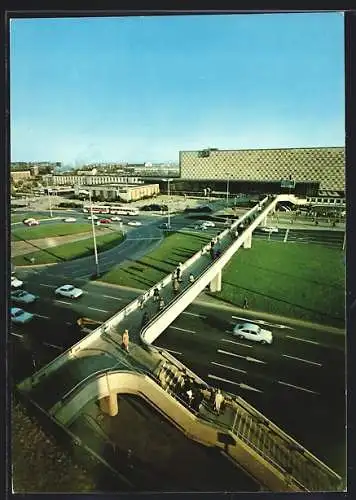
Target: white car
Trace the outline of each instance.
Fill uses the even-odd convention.
[[[37,220],[33,218],[28,218],[30,219],[26,219],[22,222],[25,224],[29,226],[38,225],[41,223]]]
[[[89,216],[88,219],[89,220],[93,220],[91,219],[95,220],[98,220],[98,216],[94,215],[93,216]]]
[[[69,218],[65,218],[64,217],[63,222],[65,222],[69,223],[76,222],[76,218],[72,217],[67,217]]]
[[[130,221],[126,224],[132,226],[141,226],[142,224],[141,222],[137,221]]]
[[[215,223],[211,221],[204,221],[202,224],[202,226],[209,227],[215,227]]]
[[[55,292],[54,292],[56,296],[59,295],[64,297],[77,299],[78,298],[83,295],[83,290],[77,288],[72,285],[63,285],[55,290]]]
[[[11,276],[11,287],[14,288],[19,288],[23,286],[23,281],[22,281],[18,279],[14,276]]]
[[[278,233],[278,228],[276,227],[261,227],[261,229],[263,232],[274,233]]]
[[[113,216],[112,218],[111,216],[111,221],[122,221],[122,219],[121,218],[117,216]]]
[[[16,308],[11,308],[11,312],[10,313],[12,322],[18,324],[24,324],[32,320],[34,316],[34,314],[30,313],[27,312],[22,309],[18,308],[14,307]]]
[[[14,302],[25,304],[29,304],[35,302],[39,297],[28,292],[23,290],[16,290],[12,292],[11,293],[11,300]]]
[[[239,323],[234,327],[233,331],[233,335],[243,339],[251,340],[263,344],[272,344],[273,338],[272,332],[263,329],[259,326],[255,324],[251,323]]]

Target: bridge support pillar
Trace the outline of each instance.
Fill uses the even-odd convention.
[[[262,227],[266,227],[267,225],[267,216],[262,220],[261,225]]]
[[[247,249],[251,248],[252,244],[252,234],[251,232],[244,242],[243,246],[246,250]]]
[[[210,283],[210,291],[213,292],[217,292],[221,291],[222,285],[222,273],[223,272],[219,271]]]
[[[116,416],[118,413],[118,396],[116,393],[112,393],[108,396],[104,397],[100,399],[100,408],[102,412],[107,414],[110,416]]]

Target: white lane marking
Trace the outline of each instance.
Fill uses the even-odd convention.
[[[57,288],[57,286],[53,285],[43,284],[41,283],[38,285],[47,287],[52,288]]]
[[[217,380],[222,381],[239,386],[240,388],[248,390],[252,390],[252,391],[261,393],[264,392],[260,390],[246,384],[240,383],[235,382],[227,379],[210,374],[208,374],[208,377]]]
[[[295,340],[304,342],[313,344],[318,345],[320,344],[318,342],[309,340],[296,337],[292,336],[286,335],[286,338],[289,338]]]
[[[283,357],[294,359],[302,362],[314,365],[321,367],[323,365],[320,363],[316,362],[300,358],[288,355],[282,354]]]
[[[11,335],[21,338],[23,338],[23,335],[12,332],[10,332]]]
[[[287,227],[283,242],[285,242],[283,243],[287,242],[288,234],[290,229],[288,228]]]
[[[108,298],[109,298],[116,300],[121,301],[124,299],[120,298],[114,297],[113,296],[103,295],[103,297]]]
[[[101,312],[108,313],[109,313],[109,311],[96,308],[92,307],[88,307],[88,309],[89,309]]]
[[[248,373],[244,370],[242,370],[237,368],[222,364],[215,362],[211,362],[211,364],[224,368],[229,369],[243,373]]]
[[[247,318],[232,316],[233,319],[237,319],[242,320],[247,322],[260,324],[283,329],[288,329],[293,330],[293,328],[285,325],[271,323],[263,320]]]
[[[182,355],[182,353],[171,349],[168,349],[164,347],[159,346],[155,346],[156,348],[164,350],[169,352],[172,353],[179,355]]]
[[[48,316],[43,315],[35,313],[35,316],[40,317],[46,319],[50,319],[50,317]]]
[[[168,328],[174,329],[185,332],[194,334],[195,333],[197,332],[190,330],[177,327],[171,326]]]
[[[292,384],[286,383],[282,381],[278,381],[279,384],[294,388],[295,388],[302,391],[314,394],[319,395],[319,393],[299,386],[296,386]]]
[[[64,348],[61,346],[59,346],[52,344],[44,342],[43,341],[43,345],[54,348],[59,350],[63,350]]]
[[[208,316],[204,316],[202,315],[189,312],[183,312],[182,314],[190,315],[193,316],[198,317],[202,319],[206,319],[207,317]]]
[[[66,325],[71,325],[74,323],[69,322],[65,322]]]
[[[221,341],[230,343],[240,345],[248,348],[252,348],[252,346],[247,344],[245,344],[235,341],[227,339],[220,339]],[[226,332],[229,333],[231,332]]]
[[[73,305],[69,302],[64,301],[56,299],[55,298],[55,302],[63,303],[64,304],[69,305]]]
[[[248,361],[262,364],[266,364],[266,362],[260,360],[255,358],[240,355],[219,349],[216,351],[219,353],[228,355],[245,359]]]
[[[208,374],[208,377],[214,379],[222,381],[239,386],[240,386],[240,384],[236,382],[228,380],[228,379],[223,378],[210,374]]]

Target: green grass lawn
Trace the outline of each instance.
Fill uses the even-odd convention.
[[[269,241],[259,241],[255,239],[251,249],[241,249],[224,269],[222,278],[223,282],[222,292],[211,294],[215,297],[242,307],[243,297],[247,297],[250,309],[326,324],[341,326],[344,321],[344,299],[345,295],[344,268],[344,255],[340,250],[317,245],[291,244]],[[127,262],[114,268],[102,277],[101,281],[144,289],[148,289],[174,269],[179,262],[187,259],[211,239],[201,234],[172,234],[166,238],[160,247],[138,261]]]
[[[16,226],[11,232],[11,236],[12,240],[31,240],[49,237],[54,237],[63,236],[81,233],[89,233],[92,231],[91,224],[87,223],[54,223],[49,224],[29,227],[25,226]],[[99,230],[99,226],[95,229]]]
[[[23,255],[15,256],[12,260],[13,263],[18,266],[31,264],[31,258],[35,259],[34,264],[41,264],[54,263],[72,260],[88,256],[93,255],[93,241],[91,237],[80,241],[69,243]],[[118,245],[124,238],[123,234],[119,232],[113,232],[96,238],[98,252],[103,252]]]
[[[283,244],[279,242],[254,241],[251,249],[239,251],[225,268],[222,275],[223,282],[222,291],[213,295],[229,302],[241,306],[246,295],[250,309],[308,320],[320,323],[340,325],[344,320],[345,280],[344,254],[339,250],[318,245],[290,244]]]
[[[117,266],[112,269],[101,278],[101,281],[144,289],[148,289],[175,269],[179,262],[183,262],[193,255],[212,239],[211,237],[201,234],[194,234],[176,233],[166,236],[159,248],[153,251],[137,261],[126,261],[123,265]]]

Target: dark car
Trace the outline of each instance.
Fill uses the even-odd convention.
[[[113,222],[109,219],[100,219],[98,222],[98,223],[103,224],[109,224]]]

